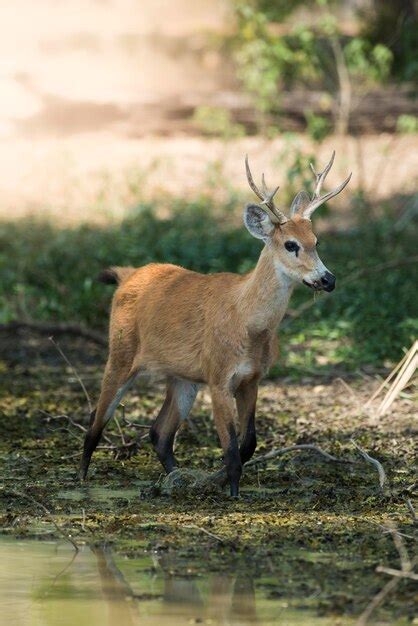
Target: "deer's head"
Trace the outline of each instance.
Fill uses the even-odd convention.
[[[292,203],[289,217],[276,207],[273,199],[279,187],[269,192],[263,174],[261,191],[255,184],[249,166],[247,156],[245,161],[248,182],[251,188],[262,202],[258,205],[254,204],[247,205],[244,212],[244,223],[251,234],[255,237],[263,240],[269,248],[272,254],[275,267],[278,273],[284,275],[294,282],[300,282],[315,290],[332,291],[335,287],[335,276],[328,270],[319,257],[317,250],[318,242],[312,228],[311,216],[318,207],[341,192],[349,182],[351,175],[338,187],[322,196],[320,194],[323,183],[334,161],[335,152],[333,152],[331,159],[322,172],[317,173],[312,165],[311,166],[315,179],[315,188],[312,198],[303,190],[298,193]]]

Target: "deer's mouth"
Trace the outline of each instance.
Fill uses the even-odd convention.
[[[323,287],[320,281],[317,281],[309,282],[305,280],[303,280],[303,284],[312,289],[315,291],[320,291],[324,288]]]

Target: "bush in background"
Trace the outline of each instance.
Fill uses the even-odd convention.
[[[0,224],[0,322],[22,319],[80,322],[97,330],[106,330],[112,288],[96,282],[95,277],[101,269],[110,265],[142,265],[152,261],[171,262],[202,272],[224,271],[245,272],[254,267],[261,247],[233,217],[232,207],[227,205],[220,209],[213,206],[210,199],[204,198],[195,203],[174,202],[170,216],[161,220],[149,205],[140,205],[124,220],[101,227],[84,225],[73,228],[61,228],[39,220],[26,220]],[[396,230],[391,216],[372,223],[365,223],[349,232],[329,233],[321,236],[321,256],[337,277],[337,289],[331,295],[323,295],[299,317],[286,319],[280,331],[283,349],[282,366],[289,372],[328,370],[338,366],[349,370],[366,364],[381,365],[387,359],[398,360],[403,347],[409,347],[417,331],[416,226],[411,222]],[[290,305],[293,310],[314,296],[304,287],[296,289]]]

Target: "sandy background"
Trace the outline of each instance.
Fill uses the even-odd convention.
[[[244,153],[249,152],[256,173],[262,169],[278,184],[283,181],[283,171],[276,159],[283,147],[283,138],[268,142],[256,136],[226,143],[221,140],[209,140],[197,135],[190,120],[184,117],[184,110],[197,104],[230,102],[239,97],[232,68],[213,44],[216,37],[232,28],[232,18],[225,0],[74,0],[70,2],[55,0],[17,0],[0,3],[0,214],[11,217],[35,212],[54,215],[65,221],[96,219],[121,214],[141,197],[158,199],[165,192],[192,197],[209,186],[214,165],[224,177],[226,186],[217,193],[226,193],[228,184],[246,189],[243,162]],[[318,157],[325,160],[334,147],[339,157],[329,182],[335,182],[349,170],[354,172],[352,188],[364,184],[379,198],[415,189],[418,170],[418,139],[413,136],[395,138],[383,135],[364,137],[360,140],[329,138],[320,149]]]

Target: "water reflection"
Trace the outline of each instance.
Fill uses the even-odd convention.
[[[139,623],[140,616],[137,604],[133,601],[134,595],[129,585],[125,580],[122,574],[115,564],[110,552],[100,547],[94,547],[90,549],[95,556],[97,564],[97,572],[103,596],[107,604],[107,625],[114,626],[118,624],[122,626],[134,626]]]
[[[176,574],[176,560],[171,555],[145,555],[135,559],[122,559],[104,547],[85,547],[75,556],[68,545],[44,542],[3,539],[0,543],[0,622],[12,626],[111,626],[182,626],[188,624],[220,624],[230,626],[310,625],[327,626],[347,624],[346,620],[318,617],[305,611],[288,608],[286,602],[271,598],[246,574],[245,567],[238,567],[236,573],[228,576],[210,573],[204,576],[180,576]]]
[[[189,619],[196,618],[211,623],[225,623],[251,625],[259,623],[256,614],[255,591],[253,580],[240,572],[232,576],[225,576],[217,574],[208,574],[203,582],[200,578],[183,578],[176,576],[173,572],[175,565],[175,560],[170,556],[164,555],[157,557],[156,561],[163,574],[164,585],[163,592],[163,600],[165,604],[170,605],[172,610],[177,615],[188,613]]]

